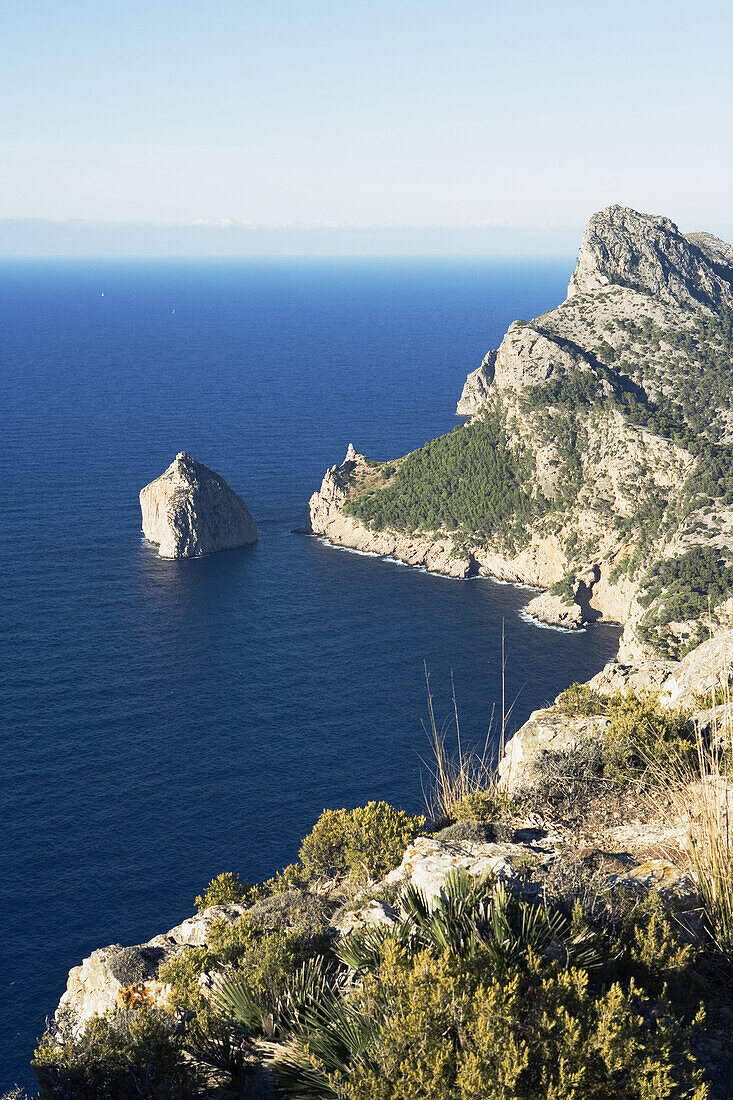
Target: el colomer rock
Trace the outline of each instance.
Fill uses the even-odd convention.
[[[253,543],[257,540],[256,524],[245,502],[222,477],[184,452],[180,452],[165,472],[141,490],[142,530],[147,540],[159,546],[159,557],[171,559],[200,556]]]

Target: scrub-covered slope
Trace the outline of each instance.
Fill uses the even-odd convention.
[[[530,607],[538,616],[572,625],[603,616],[627,624],[622,650],[631,657],[651,648],[677,654],[729,620],[727,597],[733,590],[731,519],[733,515],[733,248],[706,233],[682,235],[671,221],[614,205],[590,218],[564,304],[532,321],[514,321],[503,340],[468,377],[457,410],[470,421],[408,455],[388,463],[374,463],[351,449],[344,464],[329,471],[311,502],[311,529],[336,543],[388,554],[456,575],[483,573],[552,588]]]

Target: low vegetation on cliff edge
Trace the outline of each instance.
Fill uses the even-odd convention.
[[[689,854],[702,886],[703,913],[678,912],[655,893],[606,886],[608,853],[572,840],[573,815],[587,826],[597,809],[612,818],[615,807],[669,804],[694,782],[721,783],[729,766],[731,737],[706,740],[681,714],[661,708],[653,696],[602,696],[582,684],[560,695],[556,709],[570,718],[601,715],[610,721],[601,751],[559,761],[547,752],[537,764],[547,777],[510,798],[476,768],[476,781],[434,824],[379,802],[352,810],[324,811],[300,849],[298,861],[264,884],[249,885],[233,873],[222,873],[196,901],[200,909],[236,901],[249,907],[234,923],[216,920],[203,947],[188,947],[163,967],[157,976],[170,987],[168,1012],[144,1008],[91,1022],[82,1037],[58,1047],[49,1038],[40,1044],[34,1066],[43,1098],[232,1096],[265,1097],[278,1083],[282,1096],[329,1100],[537,1100],[551,1096],[570,1100],[693,1098],[723,1100],[720,1082],[733,1064],[733,1052],[720,1039],[733,1015],[728,985],[733,965],[733,910],[720,895],[733,878],[733,853],[723,845],[724,819],[709,814]],[[433,829],[436,840],[475,841],[514,836],[519,822],[542,819],[566,822],[567,843],[551,872],[540,872],[529,854],[525,876],[509,890],[491,875],[475,878],[455,871],[432,904],[415,888],[383,883],[414,837]],[[334,933],[344,914],[374,901],[394,908],[397,920]]]

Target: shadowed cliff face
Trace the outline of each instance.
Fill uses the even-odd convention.
[[[733,549],[733,248],[707,233],[682,235],[671,220],[612,205],[589,219],[565,303],[542,316],[511,324],[503,340],[467,378],[456,412],[472,419],[463,427],[390,464],[368,463],[368,482],[347,464],[331,470],[311,502],[311,529],[341,544],[387,553],[459,576],[480,572],[548,587],[562,581],[563,592],[530,604],[530,612],[549,622],[575,626],[601,618],[627,623],[621,651],[629,658],[657,649],[672,655],[699,639],[710,592],[725,625],[730,587],[727,559]],[[669,561],[664,582],[657,582],[660,563]]]

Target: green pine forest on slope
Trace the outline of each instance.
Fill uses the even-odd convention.
[[[726,440],[723,428],[733,389],[733,312],[723,306],[716,316],[695,316],[683,330],[664,330],[647,318],[606,322],[602,336],[591,349],[554,336],[575,361],[575,368],[540,385],[526,386],[516,396],[497,389],[473,419],[396,461],[376,465],[384,483],[348,500],[344,509],[375,530],[390,529],[405,533],[451,534],[458,555],[484,543],[494,545],[510,557],[527,545],[533,531],[563,530],[569,564],[580,568],[594,553],[594,543],[571,530],[579,499],[585,499],[594,511],[612,523],[620,538],[635,545],[620,568],[639,583],[649,611],[638,631],[645,640],[664,650],[664,638],[657,628],[673,621],[694,619],[733,593],[733,572],[723,551],[711,543],[722,506],[733,506],[733,443]],[[674,443],[695,458],[689,477],[672,498],[641,473],[634,512],[620,515],[595,487],[596,467],[584,461],[597,423],[613,410],[630,426],[637,426]],[[537,450],[551,444],[558,470],[552,495],[544,495],[535,476]],[[687,536],[684,551],[671,557],[660,550],[682,531]],[[542,317],[532,327],[543,333]],[[704,538],[689,538],[697,528]]]

